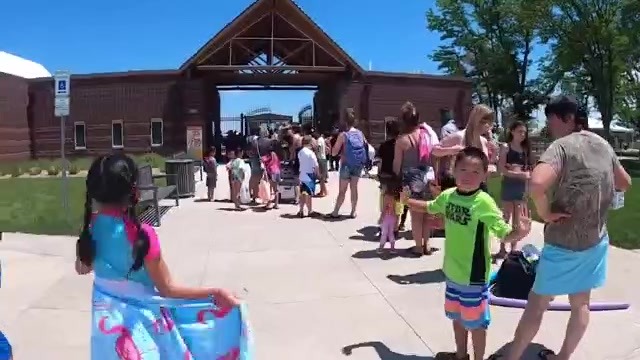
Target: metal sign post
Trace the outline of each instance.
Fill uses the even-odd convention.
[[[55,93],[55,105],[54,114],[56,117],[60,117],[60,155],[62,163],[62,203],[65,217],[69,222],[70,218],[69,210],[68,179],[67,175],[68,171],[68,166],[65,154],[65,149],[66,135],[65,133],[66,119],[69,115],[70,111],[70,72],[66,71],[57,71],[54,76],[55,81],[55,85],[54,89]]]

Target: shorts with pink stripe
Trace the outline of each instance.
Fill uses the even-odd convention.
[[[445,304],[445,312],[447,317],[452,320],[458,321],[468,330],[483,329],[487,329],[490,323],[489,294],[489,288],[488,284],[482,284],[462,285],[448,280],[446,281]]]

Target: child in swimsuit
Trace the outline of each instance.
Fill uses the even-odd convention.
[[[98,157],[91,165],[87,175],[84,211],[84,223],[76,247],[75,269],[78,274],[83,275],[95,272],[95,284],[115,287],[129,285],[143,293],[156,294],[166,298],[187,299],[212,299],[220,308],[229,309],[239,305],[238,299],[226,289],[182,286],[172,278],[160,248],[158,236],[152,227],[139,222],[135,211],[138,201],[138,190],[136,186],[138,179],[137,165],[131,158],[123,154],[115,154]],[[91,336],[92,358],[116,358],[104,354],[97,356],[95,352],[105,351],[101,341],[113,341],[110,339]],[[120,321],[125,324],[135,322],[134,318],[125,318]],[[130,340],[126,335],[123,339]],[[115,351],[122,350],[116,347]]]
[[[385,244],[389,241],[390,247],[390,253],[395,254],[396,227],[398,223],[398,217],[402,214],[404,206],[400,201],[400,192],[401,188],[399,183],[388,183],[385,187],[385,192],[382,198],[381,230],[380,239],[380,245],[378,251],[379,255],[383,252]]]
[[[491,195],[481,190],[481,184],[487,179],[489,160],[487,156],[480,148],[467,147],[456,156],[453,172],[457,187],[444,190],[433,201],[423,201],[410,198],[410,189],[405,189],[402,198],[413,211],[425,211],[431,214],[443,214],[445,219],[445,242],[443,270],[446,277],[445,314],[452,321],[455,339],[465,339],[464,343],[456,343],[456,352],[438,353],[435,358],[439,360],[468,360],[467,337],[471,333],[475,360],[484,359],[486,343],[486,332],[490,322],[489,303],[489,277],[491,269],[490,235],[492,234],[506,242],[517,242],[529,233],[532,221],[524,213],[513,228],[503,220],[501,212]]]

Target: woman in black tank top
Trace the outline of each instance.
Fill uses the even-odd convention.
[[[498,169],[502,175],[501,198],[502,203],[503,215],[506,221],[512,220],[514,224],[517,220],[517,209],[519,205],[526,205],[526,193],[527,183],[530,173],[530,146],[528,138],[528,130],[526,124],[517,120],[509,128],[507,135],[507,144],[501,148],[499,158]],[[504,243],[501,243],[499,252],[496,257],[503,258],[506,254],[506,248]],[[516,250],[516,243],[511,243],[510,251]]]

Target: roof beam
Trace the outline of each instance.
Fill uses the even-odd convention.
[[[327,54],[335,60],[335,61],[343,66],[345,66],[344,62],[339,59],[330,51],[329,51],[321,45],[315,42],[314,41],[314,46],[318,46],[320,48]],[[282,20],[289,24],[289,25],[295,29],[300,33],[306,35],[308,38],[309,36],[298,27],[286,18],[286,17],[279,13],[277,13],[277,16]]]
[[[271,66],[234,65],[199,65],[197,70],[222,71],[236,71],[249,70],[284,71],[288,70],[297,71],[320,72],[341,72],[345,71],[345,66],[291,66],[287,65]]]

